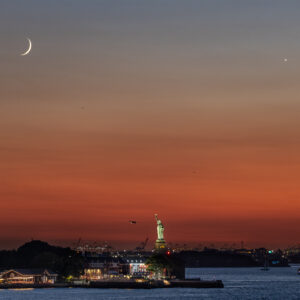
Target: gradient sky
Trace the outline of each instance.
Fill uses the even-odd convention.
[[[80,237],[85,240],[108,241],[115,245],[134,245],[148,236],[154,241],[156,233],[154,213],[158,213],[165,226],[166,241],[197,243],[204,241],[237,242],[244,240],[246,246],[285,246],[299,242],[300,228],[300,92],[300,1],[252,0],[244,1],[190,0],[105,0],[49,0],[3,0],[0,4],[0,248],[13,247],[31,238],[70,243]],[[26,36],[32,40],[33,46],[30,56],[19,56],[27,47]],[[128,219],[137,219],[138,225],[129,225]]]

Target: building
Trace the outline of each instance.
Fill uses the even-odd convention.
[[[142,256],[129,256],[125,258],[124,257],[125,262],[129,265],[129,274],[133,276],[144,276],[148,274],[147,269],[147,267],[145,263],[146,262],[146,258]]]
[[[87,262],[84,271],[83,279],[90,280],[99,280],[108,278],[119,277],[128,274],[128,267],[124,261],[121,257],[114,257],[106,255],[102,256],[100,255],[97,257],[86,257]]]
[[[0,279],[2,283],[11,284],[52,284],[56,282],[58,274],[55,273],[50,270],[46,269],[11,269],[7,270],[4,270],[0,272]]]

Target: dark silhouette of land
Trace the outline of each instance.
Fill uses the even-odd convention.
[[[0,269],[25,268],[46,268],[55,271],[60,277],[73,276],[79,276],[82,272],[84,268],[84,258],[73,250],[69,248],[54,246],[42,241],[34,240],[24,244],[16,250],[4,250],[0,251]]]

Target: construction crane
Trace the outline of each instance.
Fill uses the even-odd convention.
[[[82,240],[81,237],[80,237],[77,242],[76,247],[77,249],[79,247]]]
[[[141,242],[140,246],[137,246],[135,250],[139,251],[143,251],[145,248],[148,242],[149,238],[148,237],[144,240],[146,241]]]
[[[74,242],[72,245],[72,249],[78,253],[82,251],[80,250],[82,250],[80,245],[82,240],[81,237],[76,241],[78,242]]]

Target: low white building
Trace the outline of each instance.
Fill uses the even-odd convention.
[[[135,256],[131,257],[126,257],[125,260],[129,266],[129,271],[130,275],[145,275],[147,272],[147,268],[146,263],[145,265],[146,259],[143,257],[138,256]]]

